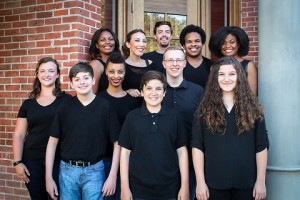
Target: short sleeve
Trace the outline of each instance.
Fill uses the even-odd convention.
[[[28,100],[25,100],[22,104],[19,110],[17,117],[20,118],[27,118],[27,115],[29,103]]]
[[[264,118],[262,119],[257,119],[255,123],[255,147],[256,153],[263,151],[265,148],[269,148],[269,142],[267,130],[266,129],[265,120]]]
[[[126,118],[124,122],[120,133],[118,142],[120,146],[130,150],[132,149],[132,146],[130,138],[130,113],[129,113]]]
[[[111,142],[114,142],[118,140],[120,129],[120,124],[115,111],[110,105],[109,114],[110,118],[109,119],[109,137]]]
[[[204,132],[203,127],[204,125],[202,120],[200,121],[197,120],[197,117],[194,117],[193,122],[192,128],[192,132],[191,147],[193,147],[199,149],[203,152],[205,151],[204,144],[204,140],[203,136]]]
[[[174,113],[176,114],[177,122],[177,132],[176,147],[177,149],[184,146],[188,146],[189,140],[188,142],[188,138],[187,135],[188,137],[187,129],[186,129],[183,121],[181,117],[175,112]]]

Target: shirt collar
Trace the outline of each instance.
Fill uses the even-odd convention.
[[[168,84],[167,86],[170,88],[187,88],[188,86],[187,82],[184,78],[183,80],[179,86],[177,87],[173,87]]]
[[[146,105],[146,104],[144,101],[141,107],[141,114],[144,116],[156,114],[161,115],[166,115],[167,113],[167,108],[163,106],[162,106],[160,111],[157,113],[150,113],[147,108]]]

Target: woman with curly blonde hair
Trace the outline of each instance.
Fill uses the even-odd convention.
[[[197,180],[196,197],[199,200],[204,200],[208,199],[213,200],[249,200],[254,198],[256,200],[264,199],[266,195],[265,179],[267,160],[267,150],[269,146],[263,111],[262,107],[257,98],[252,92],[249,86],[245,73],[242,68],[240,63],[233,57],[221,57],[212,67],[204,96],[195,115],[193,126],[191,146],[192,146],[193,160]]]

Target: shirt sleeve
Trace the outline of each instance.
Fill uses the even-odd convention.
[[[187,129],[186,129],[183,121],[181,117],[175,112],[173,113],[176,114],[177,122],[177,132],[176,147],[177,149],[183,146],[188,146],[189,142],[188,140],[188,136]]]
[[[267,130],[266,129],[265,120],[264,118],[262,119],[257,119],[255,123],[255,147],[256,153],[263,151],[265,148],[269,148],[269,142]]]
[[[28,100],[25,100],[22,104],[19,110],[17,117],[20,118],[27,118],[28,104]]]
[[[202,120],[197,120],[197,117],[194,117],[193,122],[192,128],[192,132],[191,147],[193,147],[199,149],[203,152],[205,151],[204,142],[204,136],[203,138],[204,130],[204,125]]]
[[[120,133],[118,142],[120,146],[130,150],[132,149],[132,146],[130,138],[131,133],[130,132],[130,118],[128,114],[124,122]]]
[[[120,130],[120,124],[117,116],[115,110],[110,107],[109,112],[109,117],[110,115],[109,122],[109,137],[111,142],[113,142],[117,141],[119,136]]]

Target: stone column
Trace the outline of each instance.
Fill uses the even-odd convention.
[[[270,144],[267,175],[267,200],[296,200],[300,199],[300,33],[300,0],[290,0],[286,1],[278,0],[261,0],[259,3],[259,97],[264,106],[266,118],[267,127],[269,134]]]

